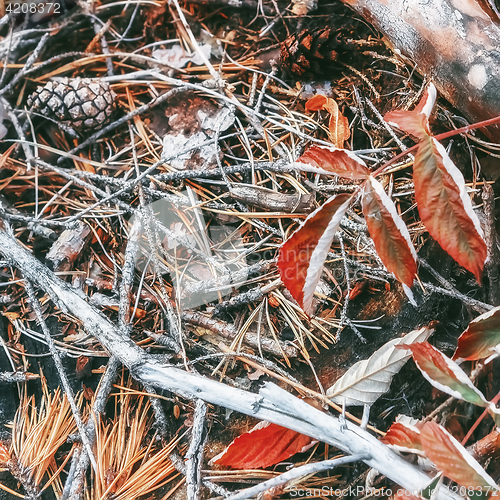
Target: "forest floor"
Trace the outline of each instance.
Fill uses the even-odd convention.
[[[0,26],[0,135],[0,227],[81,296],[154,359],[255,394],[266,380],[303,397],[302,386],[322,395],[355,363],[368,358],[386,343],[436,321],[430,342],[451,358],[459,336],[474,318],[496,306],[486,276],[480,286],[472,274],[460,267],[428,234],[416,211],[410,156],[385,174],[383,183],[405,221],[420,262],[413,306],[399,283],[384,267],[374,250],[359,206],[350,209],[334,241],[314,298],[312,318],[304,313],[282,283],[275,261],[280,247],[306,217],[335,193],[355,193],[360,181],[297,171],[291,166],[312,143],[331,143],[330,113],[306,109],[306,103],[318,93],[335,101],[350,127],[343,147],[359,154],[372,171],[415,143],[410,136],[388,126],[381,117],[393,109],[411,109],[420,101],[427,84],[412,63],[396,57],[385,45],[380,34],[340,2],[319,2],[318,8],[300,16],[301,3],[211,0],[189,3],[144,0],[77,3],[70,1],[48,10],[5,15]],[[322,442],[268,467],[226,467],[207,463],[236,438],[257,424],[259,420],[211,403],[205,410],[193,400],[140,382],[87,330],[81,316],[64,308],[41,283],[33,286],[7,251],[0,246],[0,337],[1,341],[0,448],[0,498],[70,498],[69,489],[85,488],[87,498],[217,498],[279,476],[291,467],[339,457],[339,449]],[[411,360],[394,376],[390,389],[370,407],[369,430],[382,437],[399,415],[438,422],[461,442],[484,410],[431,387]],[[383,492],[395,487],[389,477],[378,476],[361,461],[329,471],[308,474],[269,492],[263,498],[333,497],[320,488],[347,489],[370,485]],[[453,137],[444,143],[465,178],[475,208],[482,212],[481,186],[489,182],[497,195],[498,146],[489,144],[478,132]],[[75,476],[83,443],[73,413],[59,386],[65,377],[83,422],[96,422],[96,436],[87,439],[95,459]],[[97,80],[93,106],[58,117],[49,99],[65,99],[77,77],[86,93]],[[500,390],[498,359],[488,364],[462,363],[489,402]],[[434,135],[463,126],[464,118],[445,101],[439,98],[430,122]],[[496,446],[477,458],[496,482],[500,476]],[[487,416],[467,438],[466,447],[491,434],[495,423]],[[364,407],[349,407],[348,422],[360,422]],[[104,114],[85,121],[103,101]],[[161,225],[139,224],[143,213]],[[336,498],[366,496],[362,487],[357,494],[336,494]],[[192,480],[198,475],[205,482],[199,493]],[[193,454],[202,458],[197,473]],[[417,465],[416,454],[407,459]]]

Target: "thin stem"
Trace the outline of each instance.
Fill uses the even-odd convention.
[[[464,447],[467,442],[475,430],[485,417],[488,413],[490,409],[486,408],[485,409],[478,419],[475,422],[469,430],[466,435],[463,439],[461,443]],[[491,402],[491,403],[496,404],[500,399],[500,392],[497,393],[497,394]]]
[[[334,459],[309,464],[291,469],[291,470],[269,480],[247,489],[241,491],[229,497],[225,500],[243,500],[248,499],[271,488],[276,487],[309,474],[313,474],[319,472],[357,461],[368,459],[368,456],[359,454],[357,455],[346,456]]]
[[[500,123],[500,116],[482,121],[440,134],[431,137],[438,141],[461,134],[469,132],[476,129],[485,127],[496,123]],[[416,150],[419,146],[420,142],[410,148],[404,151],[397,155],[374,171],[371,175],[375,177],[383,173],[387,168],[387,167]]]
[[[456,129],[440,134],[433,136],[436,140],[440,140],[457,135],[465,133],[497,123],[500,123],[500,116],[469,125]]]

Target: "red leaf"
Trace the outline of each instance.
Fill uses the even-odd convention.
[[[451,160],[442,145],[433,138],[428,137],[420,143],[414,162],[414,183],[416,200],[421,219],[432,237],[462,266],[472,272],[479,283],[487,254],[487,249],[479,221],[473,210],[470,198],[467,193],[463,176]]]
[[[325,95],[317,94],[311,98],[306,102],[305,107],[306,111],[315,111],[324,110],[326,105],[327,105],[328,99]]]
[[[492,487],[497,488],[493,480],[461,445],[442,427],[434,422],[427,422],[421,431],[421,441],[426,454],[429,458],[445,476],[462,486],[469,487]]]
[[[395,126],[416,137],[420,140],[430,135],[429,125],[428,120],[436,99],[437,94],[435,86],[431,83],[425,93],[420,102],[413,111],[398,110],[390,112],[385,115],[384,120],[391,125]]]
[[[500,346],[500,306],[478,317],[470,323],[466,331],[462,333],[458,340],[458,347],[452,359],[475,360],[485,358],[499,350]]]
[[[362,202],[363,211],[369,232],[379,256],[387,269],[395,275],[397,279],[409,287],[413,285],[414,278],[417,270],[416,255],[406,226],[398,214],[393,202],[385,192],[380,183],[374,178],[370,176],[364,186]]]
[[[400,451],[413,452],[424,451],[420,439],[420,431],[415,427],[404,424],[400,422],[394,422],[391,426],[384,437],[380,440],[385,443],[392,446]]]
[[[351,201],[351,195],[341,194],[333,197],[307,217],[303,223],[280,248],[277,265],[283,282],[293,297],[309,316],[312,312],[312,301],[314,292],[321,276],[323,265],[340,222]]]
[[[427,342],[409,344],[406,348],[412,351],[413,358],[417,366],[427,380],[436,388],[458,399],[462,399],[476,405],[484,407],[489,405],[483,394],[473,385],[469,378],[461,368],[453,361],[433,346]],[[406,346],[396,346],[403,349]]]
[[[335,100],[322,95],[317,95],[306,101],[306,111],[316,111],[324,109],[330,113],[329,128],[329,137],[331,142],[337,147],[341,148],[346,140],[350,138],[350,132],[348,119],[340,113],[337,102]]]
[[[328,173],[333,173],[339,176],[350,179],[365,179],[370,173],[370,171],[364,162],[352,152],[334,147],[329,147],[314,145],[309,148],[298,160],[298,162],[309,164]]]
[[[209,463],[227,466],[234,468],[243,469],[265,468],[287,459],[297,453],[305,451],[315,442],[312,438],[289,429],[264,421],[258,424],[250,431],[238,437],[220,454],[212,459]]]

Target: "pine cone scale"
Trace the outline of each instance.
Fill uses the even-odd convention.
[[[325,28],[312,31],[304,30],[297,34],[292,35],[282,42],[280,54],[282,67],[289,70],[293,74],[303,77],[309,77],[323,73],[329,68],[329,64],[337,59],[337,51],[333,50],[339,46],[338,33],[333,31],[329,28]]]

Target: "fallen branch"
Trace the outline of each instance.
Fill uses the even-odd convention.
[[[192,438],[190,446],[186,455],[187,461],[186,472],[187,494],[188,500],[196,500],[200,498],[201,472],[201,468],[203,460],[204,450],[205,443],[208,435],[206,431],[206,419],[207,407],[205,403],[199,399],[196,404],[192,432]]]
[[[107,318],[96,309],[87,303],[83,294],[61,280],[4,231],[0,227],[0,253],[20,269],[24,276],[45,291],[60,309],[71,314],[80,320],[88,333],[96,337],[106,350],[127,367],[134,378],[144,384],[149,384],[191,399],[199,399],[286,427],[332,445],[348,454],[368,456],[363,461],[407,490],[417,490],[427,485],[431,478],[417,467],[407,462],[365,430],[326,414],[271,383],[265,384],[258,394],[244,391],[172,366],[161,365],[126,336]],[[438,500],[459,499],[448,488],[442,486],[437,496]]]
[[[103,413],[110,393],[112,389],[112,385],[121,363],[113,356],[109,361],[105,372],[100,382],[99,387],[95,395],[93,407],[93,418],[89,418],[85,428],[89,441],[93,444],[96,438],[96,417]],[[61,500],[78,500],[83,496],[84,482],[90,461],[89,455],[82,448],[75,450],[73,455],[69,473],[62,495]]]
[[[24,372],[0,372],[0,383],[17,383],[24,382],[35,379],[39,378],[40,376],[36,374]]]
[[[77,427],[84,447],[85,447],[91,463],[95,471],[97,471],[98,466],[92,450],[92,446],[87,434],[86,429],[81,418],[80,411],[77,404],[69,381],[63,366],[60,355],[56,347],[53,339],[43,316],[41,307],[31,283],[27,280],[25,287],[30,303],[44,334],[48,346],[60,378]]]
[[[368,458],[367,456],[361,455],[350,455],[352,456],[342,457],[335,459],[327,460],[320,462],[312,463],[302,466],[294,468],[280,475],[269,480],[230,496],[227,500],[244,500],[270,489],[275,488],[288,482],[306,475],[332,469],[339,466]]]
[[[495,210],[495,197],[493,187],[488,183],[484,183],[482,193],[483,206],[485,217],[485,239],[488,249],[488,256],[485,265],[486,272],[489,281],[488,292],[488,298],[492,305],[496,306],[500,304],[499,287],[499,275],[498,266],[500,258],[497,244]]]
[[[232,325],[220,320],[210,318],[198,312],[184,311],[181,315],[181,319],[189,323],[211,331],[227,339],[234,340],[238,334],[238,330]],[[276,341],[263,337],[259,338],[256,333],[246,332],[244,339],[246,343],[255,348],[259,348],[259,343],[263,350],[276,356],[281,356],[283,352],[287,357],[296,358],[298,355],[298,350],[295,346],[288,344],[282,344],[278,345]]]

